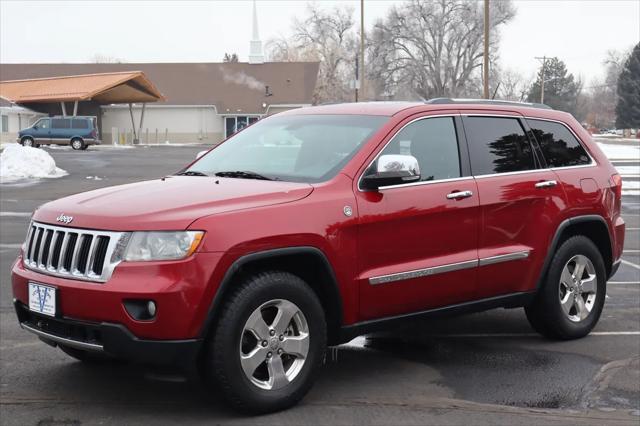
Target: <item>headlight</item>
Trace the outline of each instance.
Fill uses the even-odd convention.
[[[195,252],[204,234],[202,231],[185,231],[171,232],[160,231],[156,232],[133,232],[130,236],[128,244],[125,242],[126,246],[121,252],[121,259],[125,261],[144,261],[167,260],[176,260],[186,258]]]

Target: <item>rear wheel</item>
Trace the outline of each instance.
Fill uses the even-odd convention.
[[[225,398],[237,409],[257,413],[271,412],[292,406],[304,396],[313,384],[321,364],[326,347],[326,326],[324,313],[315,292],[297,276],[282,272],[270,272],[256,275],[246,280],[230,298],[225,305],[214,331],[208,341],[206,359],[207,375],[219,385]]]
[[[71,140],[71,147],[75,150],[82,150],[86,149],[86,145],[82,139],[78,138],[75,138]]]
[[[603,258],[596,246],[590,239],[584,236],[576,236],[568,239],[561,245],[555,254],[548,271],[547,276],[533,303],[525,308],[526,315],[530,323],[536,331],[548,337],[565,340],[579,338],[586,335],[594,328],[598,321],[604,305],[606,290],[606,273]]]

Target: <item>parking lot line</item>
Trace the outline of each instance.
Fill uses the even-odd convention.
[[[621,260],[622,263],[632,267],[636,269],[640,269],[640,265],[636,264],[626,260],[622,259]]]
[[[511,337],[540,337],[540,334],[536,333],[461,333],[457,334],[439,334],[427,335],[430,337],[442,337],[465,338]],[[599,332],[592,332],[588,335],[595,336],[640,336],[640,331],[603,331]]]
[[[640,253],[640,250],[634,249],[626,249],[628,250],[623,250],[623,253]]]
[[[626,281],[628,282],[622,281],[610,281],[606,283],[608,284],[619,285],[636,285],[640,284],[640,281]]]
[[[0,211],[0,217],[31,217],[32,213],[30,212],[18,212],[4,211]]]

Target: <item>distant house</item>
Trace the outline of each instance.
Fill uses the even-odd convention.
[[[15,105],[4,99],[0,98],[0,142],[14,142],[18,131],[23,128],[31,126],[38,118],[46,114],[41,113],[22,107]]]
[[[165,101],[146,104],[143,123],[139,138],[141,143],[162,143],[166,141],[180,143],[197,142],[216,143],[262,117],[286,110],[311,105],[319,68],[319,62],[265,62],[261,42],[258,35],[256,14],[254,5],[254,25],[250,46],[248,63],[229,62],[221,63],[136,63],[98,64],[94,63],[70,64],[0,64],[0,80],[5,81],[131,71],[141,71],[164,96]],[[129,105],[112,105],[89,100],[79,103],[77,114],[97,116],[102,138],[105,143],[120,143],[124,138],[130,143],[132,139],[133,127]],[[32,102],[28,107],[49,115],[62,115],[60,103],[41,104]],[[136,104],[132,108],[137,130],[142,112],[142,104]],[[10,132],[18,131],[9,125]],[[26,127],[30,121],[19,126]]]

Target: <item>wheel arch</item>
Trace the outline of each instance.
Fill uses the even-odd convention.
[[[559,225],[549,246],[540,276],[537,283],[536,290],[540,289],[547,274],[553,256],[559,246],[570,237],[577,235],[582,235],[592,240],[602,255],[605,264],[606,272],[606,276],[609,277],[613,269],[613,250],[610,229],[605,219],[599,215],[584,215],[569,218],[565,220]]]
[[[274,270],[289,272],[299,277],[307,283],[319,298],[326,316],[327,324],[327,337],[330,344],[339,340],[340,328],[342,324],[342,301],[336,276],[330,263],[325,254],[319,248],[308,246],[293,247],[274,249],[244,255],[238,259],[229,267],[224,276],[210,306],[200,334],[204,338],[212,330],[220,312],[221,306],[231,293],[239,281],[259,271]]]

